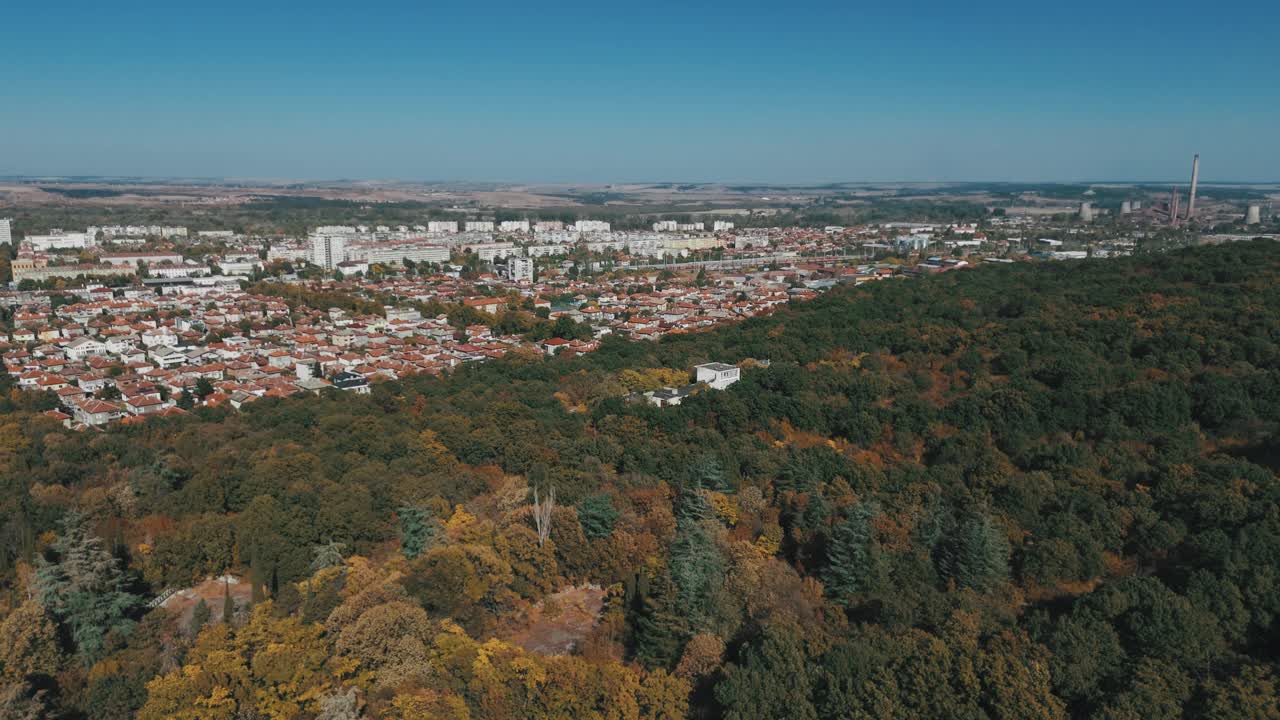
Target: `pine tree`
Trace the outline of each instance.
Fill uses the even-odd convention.
[[[838,604],[849,605],[855,595],[867,593],[879,587],[885,571],[883,556],[872,535],[871,521],[879,514],[879,505],[873,502],[866,502],[856,506],[845,521],[836,527],[828,547],[828,565],[823,577],[827,592]]]
[[[405,506],[397,510],[400,525],[399,532],[402,553],[410,560],[415,559],[431,547],[435,539],[438,527],[432,516],[422,508]]]
[[[314,558],[310,568],[314,572],[332,567],[338,567],[344,565],[344,558],[342,552],[345,547],[344,543],[332,541],[312,547]]]
[[[713,454],[708,453],[702,455],[691,463],[688,470],[690,481],[698,487],[722,492],[728,489],[723,467],[719,459]]]
[[[88,666],[97,660],[103,651],[107,634],[112,632],[127,633],[134,624],[131,616],[140,606],[140,597],[128,591],[126,578],[117,560],[105,550],[101,539],[89,533],[81,516],[72,512],[63,520],[63,532],[50,547],[57,560],[50,562],[41,557],[35,583],[38,600],[68,631],[80,659]]]
[[[651,580],[642,572],[637,578],[634,594],[630,603],[631,650],[635,659],[648,668],[671,668],[677,660],[684,642],[690,634],[684,617],[675,609],[674,602],[676,589],[668,576],[661,575]]]
[[[189,631],[191,636],[195,638],[211,618],[211,610],[206,601],[202,598],[197,604],[193,610]]]
[[[1009,573],[1008,565],[1010,550],[1008,539],[1004,532],[988,515],[978,515],[970,518],[963,523],[956,538],[954,553],[954,576],[959,586],[985,591],[1007,581]]]

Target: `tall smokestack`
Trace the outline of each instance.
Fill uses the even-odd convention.
[[[1176,186],[1174,186],[1171,196],[1170,207],[1170,222],[1172,226],[1176,227],[1178,222],[1179,200],[1179,194]]]
[[[1198,153],[1194,155],[1189,201],[1186,216],[1187,221],[1190,222],[1194,216],[1195,210],[1199,164],[1199,157]]]

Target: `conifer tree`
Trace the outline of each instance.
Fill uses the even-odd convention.
[[[235,604],[231,594],[228,581],[224,579],[224,592],[223,615],[223,621],[228,624],[232,622],[235,610]]]
[[[202,598],[197,604],[193,610],[189,631],[191,636],[195,638],[211,618],[211,610],[207,602]]]
[[[140,604],[140,597],[128,591],[126,578],[117,560],[105,550],[101,539],[89,533],[82,517],[72,512],[63,520],[63,531],[53,543],[51,549],[56,559],[52,562],[41,558],[35,581],[36,592],[40,602],[68,631],[79,658],[88,666],[102,655],[107,634],[111,632],[127,633],[134,624],[132,616]]]
[[[416,558],[429,549],[434,542],[438,528],[437,524],[425,509],[407,506],[398,509],[397,513],[399,520],[399,534],[402,552],[406,558],[411,560]]]
[[[970,517],[961,525],[956,541],[954,568],[954,576],[959,586],[984,591],[1007,581],[1009,573],[1008,563],[1010,551],[1009,542],[1004,532],[988,515]]]
[[[851,603],[854,596],[872,591],[880,585],[885,571],[885,562],[880,550],[872,535],[871,521],[880,513],[878,503],[866,502],[856,506],[847,519],[836,527],[828,547],[828,565],[823,577],[827,592],[838,604],[847,605]]]

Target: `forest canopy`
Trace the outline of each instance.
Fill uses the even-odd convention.
[[[76,434],[43,415],[33,394],[10,389],[0,404],[0,717],[141,718],[1191,718],[1278,717],[1276,648],[1280,648],[1280,247],[1258,241],[1137,258],[992,266],[838,290],[736,326],[649,343],[608,339],[596,353],[572,359],[517,357],[463,367],[450,375],[377,383],[372,393],[257,401],[241,412],[204,408],[184,416]],[[741,365],[742,381],[662,409],[633,399],[632,392],[675,381],[710,360]],[[571,592],[595,598],[589,623],[567,652],[536,648],[525,632],[533,621],[567,624]],[[149,601],[231,573],[247,586],[239,597],[229,583],[183,615]]]

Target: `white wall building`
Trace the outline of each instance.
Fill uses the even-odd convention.
[[[427,228],[428,232],[437,233],[456,233],[458,230],[458,223],[455,221],[440,221],[434,220],[428,222]]]
[[[512,243],[507,243],[496,242],[492,243],[481,243],[469,245],[465,247],[475,254],[483,261],[492,261],[499,258],[517,255],[520,250]]]
[[[346,236],[335,234],[327,234],[315,233],[310,238],[310,262],[320,267],[331,270],[335,268],[337,264],[346,260]]]
[[[591,220],[578,220],[574,226],[574,230],[579,233],[586,232],[609,232],[611,228],[611,224],[605,221]]]
[[[722,390],[735,383],[740,379],[740,368],[723,363],[714,362],[695,366],[696,382],[705,383],[715,389]]]
[[[530,229],[530,225],[528,220],[514,220],[510,221],[502,221],[499,225],[500,232],[519,232],[528,233]]]
[[[43,251],[67,249],[81,249],[93,246],[96,240],[95,236],[86,232],[76,233],[69,233],[59,229],[54,229],[45,235],[27,235],[25,239],[32,249],[38,251]]]
[[[509,280],[513,282],[533,282],[534,261],[528,258],[516,257],[508,257],[506,265],[506,275]]]
[[[348,258],[352,260],[361,260],[372,263],[401,265],[406,258],[413,262],[443,263],[449,260],[449,249],[442,245],[416,242],[390,242],[386,243],[367,243],[349,246]]]
[[[0,218],[0,244],[12,244],[11,223],[12,222],[10,218]]]
[[[494,222],[490,221],[467,221],[465,224],[465,228],[467,232],[493,232],[495,228]]]

